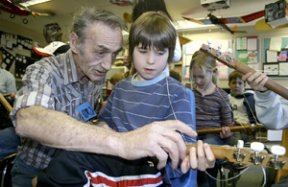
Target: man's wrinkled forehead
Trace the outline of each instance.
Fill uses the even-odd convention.
[[[114,53],[118,53],[124,49],[122,48],[124,47],[120,46],[117,48],[111,48],[110,46],[100,45],[100,44],[96,46],[97,49],[102,51]]]

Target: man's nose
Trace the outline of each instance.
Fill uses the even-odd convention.
[[[110,55],[106,55],[105,59],[104,57],[102,64],[101,62],[101,65],[104,69],[108,71],[109,70],[111,69],[112,65],[115,60],[115,57],[111,54],[112,55],[108,54]]]

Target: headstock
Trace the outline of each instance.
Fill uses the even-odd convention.
[[[241,72],[245,74],[246,73],[251,72],[255,72],[255,70],[249,67],[239,70],[238,69],[240,68],[237,66],[242,66],[240,65],[244,63],[242,63],[236,59],[232,58],[232,56],[228,54],[223,53],[219,50],[213,48],[208,45],[203,44],[200,49],[202,51],[218,60],[220,62],[231,68],[235,69]]]
[[[279,151],[275,152],[271,155],[263,151],[264,145],[261,143],[257,142],[253,142],[252,144],[251,142],[251,148],[247,148],[243,147],[243,143],[239,143],[237,147],[225,146],[210,145],[210,147],[216,159],[219,159],[226,160],[229,162],[235,163],[246,166],[253,165],[257,165],[270,168],[288,170],[288,157],[282,156],[286,152],[282,150],[285,147],[278,146],[281,147]],[[196,144],[188,143],[187,145],[186,143],[187,151],[187,155],[189,150],[192,147],[196,147]]]

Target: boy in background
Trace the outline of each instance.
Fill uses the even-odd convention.
[[[246,82],[242,80],[243,74],[238,71],[234,71],[229,74],[228,83],[228,85],[230,89],[230,94],[227,96],[229,97],[232,110],[233,110],[234,122],[241,125],[241,123],[248,124],[254,124],[258,123],[258,121],[255,110],[255,106],[254,95],[253,91],[245,91]],[[233,145],[237,144],[237,140],[241,139],[245,142],[247,142],[251,141],[254,137],[254,135],[246,131],[242,131],[241,133],[239,132],[234,132],[233,137],[234,138],[229,139],[229,145]],[[232,139],[236,139],[235,140],[231,142]]]

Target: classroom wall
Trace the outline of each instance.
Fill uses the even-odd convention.
[[[253,26],[251,27],[239,27],[238,31],[239,30],[243,30],[248,32],[235,35],[232,35],[227,32],[221,32],[220,29],[212,29],[212,32],[208,32],[208,30],[207,29],[194,31],[192,30],[185,33],[182,33],[183,36],[188,38],[195,42],[200,41],[207,41],[208,39],[217,40],[231,40],[232,42],[232,46],[236,46],[234,44],[235,40],[237,37],[248,36],[257,36],[259,39],[259,55],[260,59],[259,61],[261,69],[263,67],[262,65],[265,60],[263,56],[264,50],[263,45],[264,41],[263,43],[264,38],[269,38],[279,36],[283,37],[287,37],[288,35],[288,28],[277,29],[269,31],[259,31],[255,30]],[[288,77],[269,77],[272,79],[283,86],[288,88]],[[220,79],[220,82],[219,86],[224,88],[228,88],[228,80],[226,79]],[[185,83],[189,81],[184,79],[182,83]]]
[[[258,36],[260,39],[260,59],[261,67],[264,60],[263,57],[263,43],[262,39],[271,37],[280,36],[288,36],[288,28],[279,29],[270,31],[262,31],[260,32],[255,30],[254,27],[248,26],[250,27],[239,27],[239,30],[243,30],[248,32],[246,34],[242,33],[234,36],[226,32],[221,32],[220,29],[212,29],[211,28],[212,32],[208,32],[207,33],[208,29],[201,30],[197,30],[181,31],[181,35],[185,37],[189,38],[193,41],[207,41],[207,39],[218,40],[231,40],[233,46],[233,43],[237,37],[242,36]],[[0,20],[0,25],[1,31],[7,32],[12,34],[21,35],[25,37],[29,38],[36,42],[41,46],[45,46],[46,44],[45,38],[43,37],[42,32],[35,32],[31,30],[26,28],[25,25],[21,26],[17,25],[5,20]],[[283,86],[288,87],[288,77],[270,77],[274,80]],[[228,83],[227,79],[221,79],[219,86],[225,88],[227,88]],[[19,50],[18,53],[25,55],[24,51]],[[187,78],[186,80],[183,80],[183,83],[188,82]],[[178,69],[181,66],[177,66]]]
[[[43,32],[36,32],[30,29],[26,28],[24,24],[22,25],[15,24],[11,22],[1,19],[0,20],[0,29],[1,31],[17,35],[20,35],[31,39],[39,43],[39,45],[44,46],[46,45],[46,42],[44,37],[42,33]],[[42,30],[42,28],[38,29],[41,30]]]

